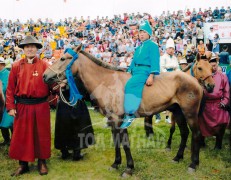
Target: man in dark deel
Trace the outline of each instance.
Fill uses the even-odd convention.
[[[84,87],[80,79],[77,76],[75,80],[78,89],[81,95],[83,95],[83,99],[78,101],[75,106],[70,106],[63,102],[61,98],[59,100],[57,106],[56,116],[55,131],[55,141],[54,139],[55,148],[60,150],[62,154],[61,157],[63,159],[67,159],[70,155],[69,150],[73,150],[73,161],[77,161],[83,158],[83,156],[81,153],[81,149],[87,148],[89,145],[93,145],[95,142],[94,137],[94,133],[89,112],[85,103],[85,100],[89,98],[89,96]],[[62,92],[65,98],[65,99],[69,99],[69,90],[67,85]]]
[[[227,45],[224,45],[222,49],[222,51],[219,55],[219,59],[220,57],[219,62],[219,63],[224,64],[230,64],[229,60],[229,56],[228,47]]]
[[[185,59],[186,57],[187,63],[192,63],[194,61],[195,57],[192,53],[190,49],[189,51],[188,49]]]
[[[191,52],[196,58],[197,52],[197,50],[193,44],[191,48]]]
[[[179,33],[178,31],[174,39],[176,40],[178,36],[179,37],[182,39],[184,38],[184,30],[182,28]]]

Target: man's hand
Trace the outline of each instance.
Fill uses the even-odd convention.
[[[218,103],[219,108],[224,109],[226,108],[225,104],[224,104],[220,102],[219,105]]]
[[[146,85],[149,86],[151,86],[153,84],[154,80],[154,75],[152,74],[151,73],[146,81]]]
[[[11,116],[16,117],[17,111],[16,113],[16,109],[12,109],[7,113]]]

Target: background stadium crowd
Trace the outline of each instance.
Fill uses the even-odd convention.
[[[175,42],[175,52],[179,61],[185,58],[188,63],[193,61],[197,52],[203,53],[208,47],[208,42],[204,38],[203,26],[205,22],[224,21],[231,21],[231,11],[230,7],[223,7],[213,9],[210,8],[202,10],[200,7],[198,10],[194,9],[181,10],[170,12],[163,11],[161,15],[154,17],[150,14],[146,13],[134,13],[130,14],[116,15],[112,18],[107,17],[97,17],[93,19],[89,16],[86,18],[82,17],[68,18],[55,22],[48,18],[44,20],[39,19],[36,21],[30,19],[26,22],[7,20],[0,20],[0,56],[4,58],[9,69],[13,62],[23,58],[23,50],[17,46],[25,36],[30,34],[36,37],[43,44],[43,48],[38,52],[38,56],[51,64],[61,56],[65,49],[82,44],[85,51],[89,52],[96,57],[101,59],[106,62],[125,68],[129,66],[135,50],[141,43],[138,37],[138,26],[143,20],[148,20],[153,28],[153,33],[152,40],[158,44],[160,49],[161,55],[165,52],[166,46],[166,42],[169,37],[173,38]],[[212,51],[218,54],[220,53],[219,40],[219,35],[215,33],[211,40],[213,44]],[[225,47],[224,50],[227,51],[227,47]]]

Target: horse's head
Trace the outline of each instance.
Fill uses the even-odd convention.
[[[65,53],[64,55],[51,66],[47,68],[43,75],[43,79],[45,83],[50,84],[63,82],[66,78],[66,76],[65,71],[68,65],[71,61],[73,57],[68,53]],[[71,69],[73,74],[76,74],[78,70],[77,68],[76,61],[75,61],[72,66]],[[77,53],[81,50],[82,46],[83,45],[80,45],[72,50],[76,53]]]
[[[209,93],[213,92],[214,86],[215,88],[215,83],[212,77],[212,67],[209,61],[211,59],[212,53],[210,51],[206,51],[204,55],[197,54],[195,64],[193,70],[195,78],[204,86]]]

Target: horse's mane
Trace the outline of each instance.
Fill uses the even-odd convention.
[[[193,63],[190,63],[181,71],[186,72],[187,72],[191,67]]]
[[[99,59],[98,59],[90,54],[82,50],[79,52],[86,56],[91,60],[98,65],[107,69],[118,71],[124,71],[124,70],[115,66],[109,64]]]

